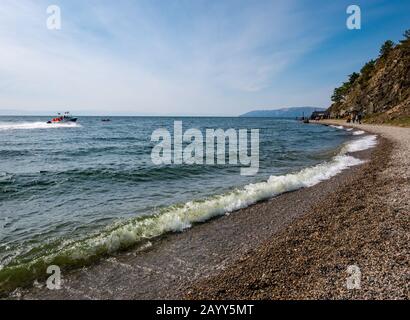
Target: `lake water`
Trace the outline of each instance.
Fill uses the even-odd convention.
[[[100,117],[80,117],[77,124],[46,125],[47,117],[0,117],[0,285],[6,287],[12,282],[17,284],[29,281],[48,264],[81,265],[96,258],[139,243],[167,232],[181,231],[215,216],[230,212],[278,194],[314,184],[339,172],[348,166],[358,164],[358,160],[342,153],[348,142],[363,138],[340,128],[304,124],[294,120],[265,118],[182,118],[160,117],[113,117],[111,122],[102,122]],[[166,128],[172,133],[175,120],[182,120],[184,129],[197,128],[204,132],[209,128],[260,129],[260,155],[259,172],[254,176],[240,176],[241,165],[153,165],[150,152],[156,143],[151,142],[151,133],[158,128]]]

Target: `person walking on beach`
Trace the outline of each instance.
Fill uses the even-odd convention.
[[[361,123],[362,118],[362,114],[360,111],[357,116],[357,121],[360,125]]]

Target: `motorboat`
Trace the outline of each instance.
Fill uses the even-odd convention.
[[[46,122],[49,124],[67,123],[72,123],[77,121],[77,118],[70,116],[72,115],[68,112],[65,112],[62,116],[59,112],[58,115],[58,116]]]

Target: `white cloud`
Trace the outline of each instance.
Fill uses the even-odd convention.
[[[1,20],[0,25],[0,108],[23,110],[32,113],[39,111],[55,112],[57,108],[70,107],[73,112],[87,110],[91,113],[198,114],[237,114],[267,99],[271,100],[272,94],[265,94],[267,89],[274,91],[272,83],[285,69],[321,40],[321,36],[317,33],[307,37],[304,29],[295,27],[306,19],[303,13],[291,14],[294,4],[283,2],[249,5],[228,15],[235,6],[233,2],[218,6],[205,12],[187,11],[184,21],[174,21],[163,12],[144,4],[137,8],[134,2],[115,6],[100,2],[74,2],[68,9],[62,6],[63,26],[62,31],[50,31],[45,28],[47,2],[29,1],[14,2],[5,0],[0,3]],[[276,97],[276,101],[284,100]]]

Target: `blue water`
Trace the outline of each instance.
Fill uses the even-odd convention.
[[[159,117],[113,117],[111,122],[102,122],[100,117],[80,117],[77,126],[46,126],[47,117],[0,117],[0,264],[4,268],[20,265],[61,250],[66,246],[100,234],[142,216],[155,216],[173,206],[181,206],[190,201],[200,201],[232,191],[255,182],[265,181],[271,176],[281,176],[330,160],[351,136],[348,132],[330,127],[304,124],[293,120],[262,118],[181,118]],[[184,129],[197,128],[204,132],[208,128],[260,129],[260,169],[256,176],[240,176],[240,165],[179,165],[155,166],[151,160],[151,151],[155,143],[151,142],[151,133],[158,128],[167,128],[172,133],[174,120],[182,120]]]

